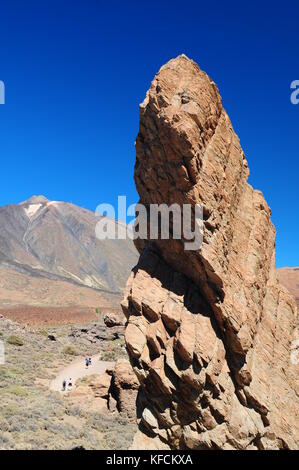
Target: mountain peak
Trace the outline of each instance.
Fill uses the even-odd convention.
[[[22,203],[31,204],[43,204],[49,202],[49,201],[46,197],[42,195],[36,196],[34,195]]]
[[[66,202],[49,200],[45,196],[35,195],[20,203],[7,205],[4,210],[0,210],[0,226],[2,230],[0,234],[0,265],[5,262],[12,266],[37,276],[42,276],[51,279],[66,280],[87,287],[115,293],[122,290],[131,269],[137,262],[137,254],[131,240],[101,240],[96,238],[95,229],[98,219],[95,213]],[[0,302],[4,291],[0,284]]]

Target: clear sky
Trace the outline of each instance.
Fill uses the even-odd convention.
[[[138,129],[138,105],[143,99],[153,77],[163,63],[181,53],[193,58],[217,83],[226,109],[239,136],[251,170],[250,183],[263,192],[272,210],[272,217],[277,229],[277,266],[299,266],[298,232],[299,107],[290,103],[290,82],[299,79],[299,0],[279,2],[255,0],[248,2],[233,1],[169,0],[134,1],[126,0],[36,0],[0,2],[0,78],[6,85],[6,104],[0,106],[0,154],[1,158],[0,189],[0,205],[22,201],[34,194],[43,194],[50,199],[69,201],[94,210],[99,203],[108,202],[115,204],[118,195],[127,195],[128,203],[138,202],[133,180],[133,170],[135,158],[134,142]]]

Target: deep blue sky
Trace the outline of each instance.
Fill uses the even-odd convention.
[[[290,83],[299,78],[299,0],[281,2],[255,1],[151,1],[53,0],[19,1],[0,1],[0,79],[6,84],[6,104],[0,107],[0,139],[1,173],[0,205],[19,202],[35,194],[45,194],[49,199],[70,201],[93,210],[102,202],[115,203],[118,194],[127,194],[129,204],[137,201],[133,180],[133,169],[135,157],[134,142],[138,129],[138,105],[143,99],[153,77],[163,63],[183,52],[192,58],[217,82],[225,105],[246,154],[251,171],[250,182],[263,192],[272,210],[272,217],[277,229],[277,265],[299,265],[298,234],[299,107],[290,103]]]

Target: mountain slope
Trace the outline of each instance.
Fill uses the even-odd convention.
[[[298,306],[299,308],[299,267],[285,267],[277,270],[278,274],[278,277],[280,281],[289,291],[295,298]]]
[[[23,203],[4,206],[0,208],[0,264],[21,272],[53,279],[69,280],[74,283],[106,291],[118,292],[123,289],[128,274],[137,261],[137,253],[131,240],[98,240],[95,235],[95,226],[99,219],[93,212],[65,202],[50,201],[42,196],[34,196]]]

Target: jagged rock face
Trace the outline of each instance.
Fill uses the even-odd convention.
[[[270,210],[261,192],[254,190],[247,182],[249,172],[247,162],[222,103],[217,87],[195,63],[183,55],[162,66],[152,83],[145,100],[140,107],[140,128],[136,144],[135,182],[143,205],[157,203],[203,205],[204,222],[203,245],[199,251],[185,251],[182,240],[135,241],[141,257],[128,282],[123,308],[128,320],[126,343],[132,365],[141,385],[138,400],[139,432],[135,440],[135,447],[149,445],[159,447],[207,449],[297,448],[299,443],[298,367],[290,362],[291,343],[296,337],[297,310],[295,301],[277,281],[275,270],[275,230],[270,220]]]

